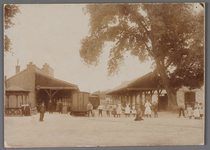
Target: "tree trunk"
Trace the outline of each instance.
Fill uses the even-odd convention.
[[[158,70],[160,74],[164,87],[167,93],[168,101],[168,106],[169,110],[171,110],[172,111],[177,105],[176,94],[177,93],[173,91],[176,91],[171,88],[173,87],[170,87],[169,81],[167,76],[163,65],[161,65],[159,60],[157,59],[155,59],[155,60],[157,67]]]

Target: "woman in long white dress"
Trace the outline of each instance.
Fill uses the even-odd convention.
[[[130,109],[129,104],[126,104],[125,113],[126,117],[129,117],[130,115]]]
[[[148,116],[151,117],[151,107],[150,109],[151,105],[150,102],[147,101],[145,104],[145,114],[147,118]]]

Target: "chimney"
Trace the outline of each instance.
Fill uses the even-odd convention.
[[[45,63],[42,68],[42,70],[46,72],[49,76],[54,77],[54,70],[46,63]]]
[[[19,59],[17,60],[16,73],[16,74],[20,72]]]
[[[34,62],[29,62],[29,64],[27,64],[27,68],[34,66],[36,66],[32,63]]]

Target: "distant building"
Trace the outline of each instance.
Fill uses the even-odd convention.
[[[204,104],[205,100],[204,93],[204,86],[199,89],[195,89],[191,90],[190,89],[185,87],[181,88],[177,91],[177,103],[179,103],[183,102],[186,104],[184,105],[189,105],[194,106],[195,102]]]
[[[16,74],[8,79],[7,80],[5,76],[5,107],[7,110],[10,109],[16,109],[21,107],[21,105],[26,104],[30,104],[31,107],[34,107],[38,105],[42,102],[45,102],[46,107],[47,105],[49,100],[52,100],[54,104],[59,100],[61,100],[63,104],[67,105],[70,103],[72,92],[74,92],[79,91],[78,86],[74,84],[70,83],[54,78],[54,71],[48,64],[44,64],[42,69],[38,68],[36,65],[31,62],[30,62],[25,70],[21,71],[20,72],[20,67],[18,64],[16,67]]]

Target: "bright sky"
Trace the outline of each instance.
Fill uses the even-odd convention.
[[[5,74],[8,78],[15,75],[15,67],[17,64],[17,59],[19,59],[19,64],[21,68],[21,71],[24,70],[29,62],[33,62],[37,67],[42,68],[43,63],[48,63],[54,70],[54,77],[77,85],[81,91],[93,92],[99,90],[104,90],[111,89],[121,84],[122,81],[127,81],[141,76],[151,71],[150,66],[151,66],[151,62],[141,64],[137,58],[129,55],[125,61],[125,65],[121,67],[119,74],[113,77],[107,77],[108,58],[111,45],[104,48],[104,52],[101,58],[99,66],[95,67],[89,67],[82,62],[79,54],[80,44],[80,40],[87,36],[89,29],[88,24],[89,20],[89,16],[84,14],[82,9],[86,5],[76,4],[67,5],[61,4],[46,5],[34,4],[24,4],[19,7],[20,11],[12,21],[15,23],[15,26],[7,30],[6,33],[11,40],[12,44],[12,50],[15,54],[6,53],[4,58]]]

